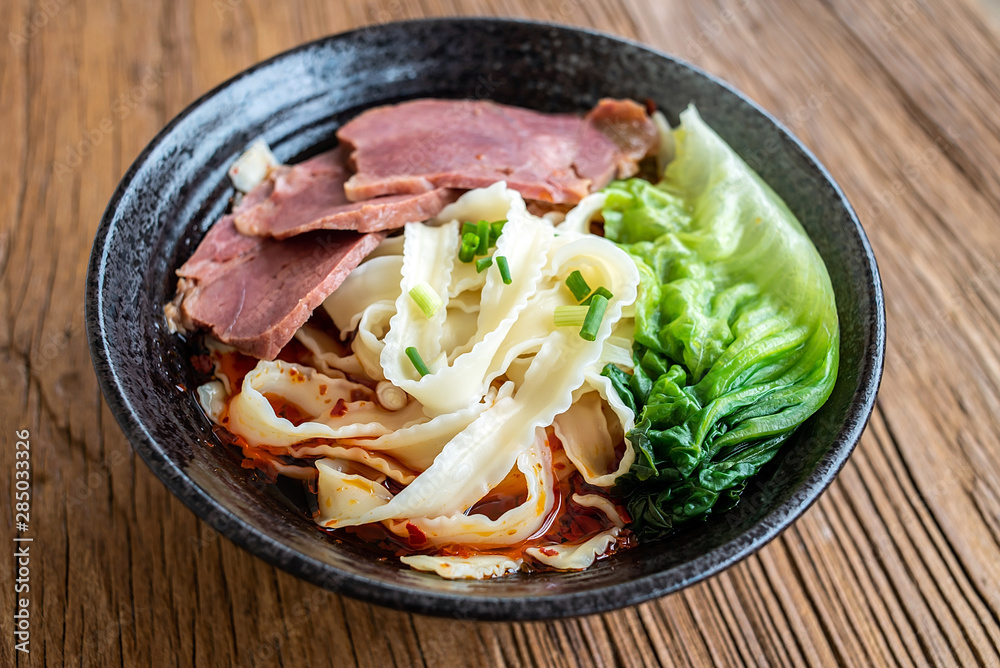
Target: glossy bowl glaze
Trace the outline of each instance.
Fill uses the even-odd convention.
[[[622,607],[677,590],[712,575],[759,549],[799,516],[833,480],[860,437],[872,410],[884,360],[884,310],[876,264],[863,230],[840,189],[813,156],[766,112],[724,83],[680,61],[637,44],[598,33],[546,24],[510,20],[442,19],[380,25],[326,38],[293,49],[245,71],[196,101],[162,130],[129,168],[109,203],[94,240],[86,289],[87,329],[94,363],[104,395],[130,442],[164,484],[211,526],[253,554],[322,587],[382,605],[423,613],[481,619],[540,619],[592,613]],[[188,343],[166,332],[162,309],[176,289],[174,272],[227,207],[232,191],[225,170],[250,141],[263,136],[282,161],[294,161],[333,146],[335,130],[349,118],[371,106],[424,96],[487,99],[548,111],[582,111],[604,96],[653,100],[674,124],[680,111],[693,102],[709,125],[755,168],[798,216],[826,262],[836,295],[841,326],[841,368],[832,397],[749,486],[737,508],[668,538],[609,558],[582,572],[522,575],[489,581],[449,581],[384,561],[323,534],[279,487],[262,482],[240,466],[240,458],[218,440],[191,391],[198,382]]]

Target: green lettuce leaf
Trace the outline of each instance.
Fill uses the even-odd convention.
[[[636,427],[628,434],[638,456],[630,472],[620,479],[616,490],[625,495],[636,533],[643,539],[665,535],[682,523],[735,504],[748,479],[769,461],[792,432],[825,402],[834,386],[839,358],[839,328],[833,291],[825,266],[811,241],[785,204],[691,108],[681,114],[681,124],[674,132],[677,153],[657,185],[638,179],[611,183],[603,212],[606,236],[626,248],[639,266],[641,282],[635,310],[635,372],[631,376],[610,365],[605,370],[617,392],[637,410]]]

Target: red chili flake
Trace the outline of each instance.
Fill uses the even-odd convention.
[[[425,544],[427,541],[426,534],[411,522],[407,522],[405,526],[409,535],[408,541],[411,546],[419,546]]]
[[[326,392],[327,392],[328,386],[325,384],[320,384],[318,388],[318,389],[320,396],[325,396]]]
[[[541,547],[540,546],[539,551],[543,554],[550,557],[554,557],[559,554],[557,550],[551,548]]]
[[[333,408],[331,408],[330,413],[330,417],[340,417],[346,414],[347,410],[347,405],[343,398],[339,398]]]

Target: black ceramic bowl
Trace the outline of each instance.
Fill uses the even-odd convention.
[[[883,364],[884,312],[876,264],[862,228],[837,185],[807,149],[758,106],[722,82],[668,56],[630,42],[588,31],[513,20],[445,19],[379,25],[311,42],[249,69],[197,100],[156,136],[123,177],[98,228],[90,261],[86,295],[88,337],[101,389],[127,437],[157,476],[205,521],[248,551],[317,585],[378,604],[424,613],[482,619],[540,619],[607,611],[674,591],[714,574],[758,549],[798,517],[832,481],[859,439],[873,406]],[[549,111],[586,110],[604,95],[654,101],[674,124],[680,111],[693,102],[707,122],[757,170],[798,216],[826,262],[835,290],[841,326],[841,367],[833,395],[750,486],[736,508],[674,536],[612,557],[583,572],[518,576],[492,581],[449,581],[374,559],[357,548],[335,542],[316,527],[279,488],[254,479],[230,449],[220,444],[190,390],[197,384],[187,344],[167,332],[161,310],[176,288],[174,270],[189,256],[210,225],[224,212],[232,191],[225,170],[253,138],[264,137],[280,159],[291,162],[332,146],[338,126],[367,107],[423,96],[489,99]]]

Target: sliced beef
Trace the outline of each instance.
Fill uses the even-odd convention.
[[[259,201],[269,187],[266,182],[250,193],[233,213],[222,218],[212,227],[193,255],[176,273],[180,277],[176,299],[165,308],[168,322],[180,329],[207,328],[218,339],[249,355],[262,359],[273,359],[315,309],[386,235],[386,231],[363,234],[351,231],[318,231],[302,234],[283,241],[242,235],[234,224],[236,216]]]
[[[292,166],[281,166],[272,170],[268,178],[270,189],[266,197],[252,206],[242,207],[235,217],[235,227],[244,235],[267,236],[283,239],[316,229],[345,229],[367,232],[400,228],[407,223],[430,219],[457,198],[458,192],[442,188],[411,194],[380,197],[361,202],[349,202],[344,192],[344,183],[350,175],[342,162],[339,150],[333,150]]]
[[[273,186],[271,182],[266,181],[242,197],[231,214],[225,216],[210,228],[192,256],[176,272],[179,277],[199,280],[203,283],[210,282],[226,270],[230,261],[250,253],[260,247],[260,240],[253,237],[246,236],[238,232],[233,223],[234,216],[252,207],[267,198]]]
[[[439,187],[468,189],[486,186],[502,179],[529,199],[572,205],[616,176],[624,178],[635,173],[638,161],[656,145],[656,129],[642,106],[630,101],[604,100],[584,118],[570,114],[550,114],[484,101],[422,99],[368,110],[343,126],[337,133],[356,172],[344,185],[347,198],[355,202],[381,196],[427,192]]]

